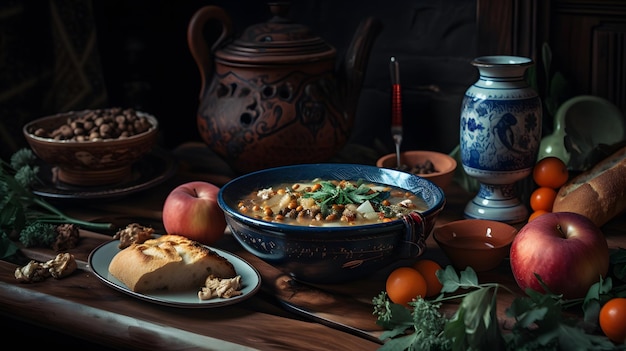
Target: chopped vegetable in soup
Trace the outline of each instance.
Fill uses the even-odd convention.
[[[238,210],[242,213],[255,218],[273,222],[307,226],[329,226],[360,225],[385,222],[397,219],[410,212],[427,210],[427,206],[424,200],[414,194],[396,187],[360,181],[356,182],[344,180],[325,180],[317,179],[310,182],[285,183],[255,191],[245,198],[241,199],[238,204]]]

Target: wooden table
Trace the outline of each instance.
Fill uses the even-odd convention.
[[[104,285],[86,265],[89,253],[101,243],[111,240],[111,233],[95,233],[81,230],[81,244],[71,251],[84,267],[67,278],[28,284],[18,283],[13,276],[18,264],[0,260],[0,316],[6,322],[22,321],[52,331],[57,338],[70,337],[114,349],[203,349],[224,350],[245,349],[276,350],[375,350],[381,346],[378,336],[382,330],[375,324],[371,299],[384,289],[385,276],[398,264],[374,273],[370,277],[354,282],[329,286],[310,286],[292,282],[289,277],[242,249],[227,230],[225,237],[213,246],[240,256],[258,269],[262,277],[262,289],[252,297],[240,303],[216,308],[192,309],[164,306],[139,300]],[[154,188],[116,200],[67,202],[57,204],[69,214],[94,221],[113,221],[121,226],[134,222],[152,226],[162,233],[161,208],[166,195],[177,185],[190,180],[205,180],[221,185],[232,177],[232,173],[210,171],[216,168],[224,170],[220,160],[203,158],[196,153],[177,153],[182,163],[176,175]],[[472,196],[454,183],[446,193],[447,203],[435,225],[462,218],[463,207]],[[611,248],[626,247],[626,220],[623,216],[602,227]],[[515,292],[521,294],[514,281],[506,260],[497,269],[478,275],[481,281],[496,281],[507,285]],[[431,237],[424,257],[433,258],[443,265],[450,263]],[[28,258],[43,261],[53,257],[56,253],[45,249],[28,249],[23,251]],[[503,294],[498,301],[498,314],[505,329],[507,322],[504,312],[515,296]],[[443,306],[451,314],[456,308],[453,302]]]

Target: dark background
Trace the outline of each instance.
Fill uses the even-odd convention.
[[[10,1],[0,3],[0,13],[5,19],[0,24],[0,130],[3,157],[24,144],[20,127],[27,121],[49,114],[86,108],[114,106],[133,107],[154,114],[161,123],[160,145],[171,149],[187,141],[200,140],[196,125],[200,75],[187,46],[186,33],[189,20],[195,11],[206,4],[223,7],[233,20],[235,36],[251,25],[267,21],[271,16],[266,1],[250,0],[187,1],[103,0]],[[389,130],[390,116],[390,92],[389,60],[392,55],[399,59],[403,91],[404,149],[426,149],[450,152],[458,143],[458,116],[463,92],[477,77],[475,69],[469,63],[476,53],[476,2],[471,0],[423,1],[360,1],[302,0],[291,2],[290,18],[309,27],[314,33],[338,49],[338,61],[347,47],[360,21],[371,15],[383,23],[383,30],[373,45],[351,141],[374,148],[380,153],[393,152],[393,145]]]

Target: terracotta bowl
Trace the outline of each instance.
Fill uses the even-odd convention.
[[[119,136],[107,138],[97,138],[87,141],[79,141],[74,137],[62,140],[58,135],[55,140],[51,135],[57,135],[61,125],[70,126],[70,122],[85,118],[85,114],[117,115],[121,109],[71,111],[41,118],[27,123],[23,128],[23,133],[32,150],[42,161],[52,166],[57,181],[80,186],[91,186],[112,184],[122,182],[131,177],[132,165],[151,150],[157,142],[158,120],[153,116],[142,112],[129,110],[128,114],[134,113],[141,121],[143,127],[137,129],[142,131],[127,137]]]
[[[511,244],[517,233],[517,229],[506,223],[495,221],[479,219],[467,219],[447,223],[434,229],[433,236],[439,246],[450,260],[455,268],[462,270],[470,266],[477,272],[492,270],[498,266],[509,253]]]
[[[440,187],[445,191],[453,179],[455,170],[457,166],[457,162],[452,156],[442,153],[434,151],[418,150],[400,152],[400,161],[403,166],[402,170],[412,173],[427,179]],[[376,165],[385,168],[396,169],[397,165],[396,153],[385,155],[378,159]],[[425,173],[418,171],[418,165],[423,165],[429,160],[434,167],[435,172]]]
[[[224,210],[229,228],[239,243],[249,252],[271,264],[298,280],[314,283],[340,283],[361,278],[402,259],[417,257],[425,250],[425,241],[431,233],[438,215],[445,206],[445,198],[441,189],[428,180],[405,172],[365,165],[337,164],[311,164],[277,167],[251,173],[235,178],[221,188],[218,197],[218,204]],[[363,180],[380,184],[396,186],[420,196],[425,200],[427,208],[418,214],[422,220],[416,221],[402,218],[382,223],[344,226],[302,226],[266,221],[238,212],[238,202],[247,195],[280,182],[295,182],[310,181],[316,178],[327,180]]]

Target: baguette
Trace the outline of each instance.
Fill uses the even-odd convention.
[[[626,210],[626,147],[622,147],[611,155],[597,163],[595,166],[573,178],[560,188],[553,205],[553,212],[573,212],[581,214],[589,218],[599,227]]]
[[[236,272],[232,263],[214,251],[199,243],[182,236],[174,235],[164,235],[157,238],[147,240],[142,243],[134,243],[117,253],[109,263],[109,273],[122,282],[132,291],[141,293],[158,290],[178,291],[192,289],[200,289],[209,275],[213,275],[220,278],[232,278],[236,276]]]

